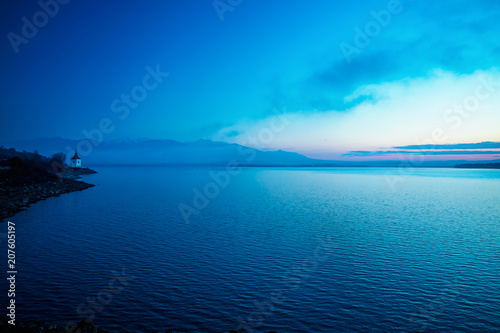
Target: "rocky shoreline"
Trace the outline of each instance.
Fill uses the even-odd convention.
[[[26,209],[32,204],[45,199],[67,193],[84,190],[95,186],[75,179],[84,174],[96,173],[95,171],[88,169],[77,170],[73,169],[69,169],[61,174],[59,178],[51,179],[35,179],[27,177],[14,176],[6,172],[0,173],[0,222],[4,221],[8,218]]]
[[[65,325],[57,324],[52,324],[44,322],[32,320],[28,321],[15,321],[16,325],[15,326],[8,323],[8,317],[0,317],[0,332],[5,333],[68,333],[72,332],[83,333],[112,333],[111,331],[107,331],[98,327],[91,323],[87,323],[86,321],[82,321],[75,327],[68,329]],[[201,332],[189,331],[184,331],[168,329],[158,331],[158,333],[199,333]],[[223,331],[219,331],[222,333],[249,333],[247,330],[241,329],[239,331],[235,330]],[[123,331],[120,333],[137,333],[134,331]],[[267,333],[286,333],[282,331],[277,332],[275,331],[270,331]]]
[[[8,323],[9,318],[4,317],[0,319],[0,332],[11,333],[65,333],[73,331],[73,332],[86,333],[111,333],[111,332],[103,330],[93,325],[93,324],[82,321],[75,330],[68,331],[64,325],[55,324],[51,324],[39,321],[32,320],[30,321],[20,321],[16,320],[14,326]]]

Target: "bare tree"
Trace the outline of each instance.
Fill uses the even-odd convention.
[[[67,157],[66,153],[60,152],[52,155],[51,160],[59,163],[63,165],[64,165]]]

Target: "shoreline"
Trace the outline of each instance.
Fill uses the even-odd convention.
[[[29,208],[31,204],[44,200],[51,197],[57,197],[63,194],[84,190],[96,186],[76,179],[82,177],[80,175],[98,173],[90,169],[74,170],[68,170],[61,174],[59,178],[38,180],[27,177],[15,176],[8,174],[0,174],[0,223],[5,221],[16,214]]]
[[[15,325],[10,324],[9,321],[10,319],[6,317],[0,317],[0,331],[7,333],[13,332],[12,333],[18,332],[33,333],[41,332],[50,333],[56,333],[71,332],[67,329],[66,325],[50,323],[45,322],[36,320],[24,320],[20,321],[16,319],[15,321]],[[112,333],[100,328],[91,323],[87,323],[83,321],[78,324],[76,328],[78,332],[83,333]]]
[[[108,330],[91,322],[90,323],[83,320],[77,324],[72,328],[70,328],[66,325],[36,320],[15,320],[15,325],[9,324],[9,317],[0,317],[0,331],[7,333],[37,333],[41,332],[48,333],[69,333],[73,332],[86,333],[133,333],[137,331],[123,330],[118,331],[114,330]],[[158,329],[158,333],[164,332],[169,333],[200,333],[200,331],[169,329]],[[251,333],[243,328],[237,330],[217,330],[217,332],[226,333]],[[265,332],[270,333],[276,333],[280,332],[285,333],[285,331],[277,331],[271,330]]]

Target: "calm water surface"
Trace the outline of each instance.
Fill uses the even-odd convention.
[[[211,181],[209,169],[141,168],[97,168],[100,174],[86,176],[84,180],[98,185],[93,188],[40,202],[10,219],[17,225],[17,315],[19,319],[37,319],[58,322],[87,319],[93,314],[95,323],[109,329],[143,332],[163,331],[167,328],[211,332],[247,327],[257,332],[271,330],[293,332],[472,332],[500,332],[500,170],[417,169],[401,178],[399,169],[374,169],[320,168],[316,169],[250,168],[231,178],[228,187],[208,185],[210,199],[195,198],[196,189],[203,191]],[[193,198],[198,207],[187,223],[178,209],[181,202],[194,208]],[[122,286],[114,276],[128,275]],[[114,294],[108,293],[110,282],[116,287]]]

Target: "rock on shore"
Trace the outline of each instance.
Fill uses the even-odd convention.
[[[66,178],[42,180],[36,180],[26,177],[17,177],[5,176],[0,178],[0,222],[8,218],[25,209],[31,204],[54,196],[58,196],[62,194],[76,191],[80,191],[94,186],[94,185],[72,179]]]
[[[73,329],[67,331],[65,325],[56,324],[52,324],[44,322],[31,320],[32,321],[15,321],[16,325],[15,326],[8,324],[8,317],[0,317],[0,332],[5,333],[68,333],[72,332],[79,333],[112,333],[100,328],[91,323],[89,323],[82,321]],[[202,332],[171,330],[173,329],[167,329],[165,330],[159,330],[158,333],[200,333]],[[238,331],[234,330],[224,331],[219,331],[222,333],[250,333],[243,329]],[[267,333],[286,333],[282,331],[277,332],[275,331],[270,331]],[[120,333],[137,333],[130,331],[123,331]]]
[[[4,317],[0,319],[0,332],[5,333],[69,333],[64,325],[53,324],[45,323],[45,322],[30,320],[32,321],[20,321],[16,320],[14,325],[9,324],[7,321],[11,319]],[[83,321],[78,324],[78,327],[73,330],[73,332],[84,333],[111,333],[94,326],[93,324]]]
[[[82,175],[95,174],[98,172],[88,168],[74,168],[66,167],[63,172],[58,175],[61,177],[67,179],[76,179],[81,178]]]

